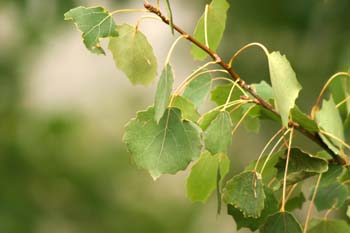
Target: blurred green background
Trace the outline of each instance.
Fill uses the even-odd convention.
[[[119,233],[123,232],[182,233],[236,232],[233,220],[227,215],[216,216],[215,196],[205,205],[191,203],[186,199],[185,188],[186,172],[181,172],[176,176],[165,176],[154,182],[144,171],[140,171],[133,166],[125,147],[121,142],[124,124],[140,110],[151,104],[155,83],[150,87],[132,87],[122,73],[115,69],[111,56],[95,56],[86,50],[81,42],[80,35],[72,24],[63,21],[63,14],[71,8],[80,5],[92,6],[101,4],[109,9],[128,8],[141,8],[144,1],[108,0],[101,1],[93,0],[0,0],[0,233]],[[279,50],[288,56],[304,89],[298,101],[303,110],[309,109],[326,79],[336,72],[349,69],[350,63],[350,0],[296,0],[290,1],[268,0],[232,0],[225,36],[219,52],[226,60],[241,46],[254,41],[263,43],[271,50]],[[232,147],[232,173],[239,171],[249,158],[255,158],[271,132],[271,124],[267,123],[261,127],[266,133],[255,135],[241,131],[234,139],[240,141]],[[262,79],[268,80],[267,64],[262,52],[257,49],[250,49],[237,60],[235,67],[240,75],[249,82],[256,82]],[[193,1],[177,0],[172,2],[175,21],[191,32],[208,1]],[[160,67],[173,40],[168,28],[145,19],[140,26],[155,47]],[[182,41],[172,59],[179,82],[200,63],[192,62],[189,52],[189,45]],[[117,22],[135,23],[140,14],[116,15]],[[256,147],[251,146],[252,140]]]

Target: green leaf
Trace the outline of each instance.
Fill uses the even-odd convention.
[[[340,102],[344,100],[350,93],[350,78],[346,76],[341,76],[343,77],[338,77],[331,82],[329,86],[330,91],[331,91],[334,102],[338,104]],[[348,104],[342,104],[338,109],[341,116],[345,118],[349,112],[350,110],[350,105]]]
[[[310,222],[310,226],[308,232],[309,233],[349,233],[350,231],[350,226],[343,220],[338,220],[326,219],[328,220],[322,219],[312,219]]]
[[[301,209],[303,205],[303,204],[306,200],[304,195],[301,189],[301,185],[298,185],[296,189],[298,189],[299,190],[294,190],[292,194],[289,198],[286,203],[285,208],[288,211],[292,211],[296,209]]]
[[[297,220],[292,213],[286,212],[279,212],[275,214],[270,216],[262,227],[260,231],[262,233],[302,233],[302,229],[300,224]]]
[[[251,217],[256,218],[260,217],[261,213],[264,208],[265,193],[264,193],[262,180],[260,173],[253,172],[247,171],[249,172],[244,172],[237,175],[227,182],[224,193],[224,201],[228,204],[232,205],[241,211],[245,217]]]
[[[344,136],[342,120],[338,110],[332,98],[330,98],[329,101],[325,100],[323,100],[322,109],[321,107],[320,111],[316,112],[316,121],[317,121],[320,128],[321,128],[328,133],[333,135],[339,139],[344,141]],[[322,135],[320,135],[322,139],[328,146],[331,150],[337,154],[339,154],[339,149],[342,148],[342,144],[338,141],[328,137],[321,134]]]
[[[196,122],[199,118],[200,116],[192,102],[181,96],[175,96],[174,99],[172,106],[181,110],[183,118],[190,121]]]
[[[275,167],[280,157],[284,155],[285,154],[285,150],[281,150],[281,151],[275,153],[271,155],[265,166],[264,170],[261,175],[262,177],[263,183],[267,185],[272,179],[276,177],[277,173],[277,169]],[[267,156],[263,156],[260,161],[256,169],[261,172],[263,165],[265,162],[267,158]],[[253,160],[245,169],[245,171],[253,171],[255,167],[257,160]]]
[[[292,120],[296,122],[301,126],[308,131],[312,133],[317,133],[319,130],[317,124],[314,120],[311,119],[296,106],[291,110],[291,112]]]
[[[141,84],[146,85],[152,82],[156,78],[157,74],[157,62],[151,46],[142,32],[129,25],[125,24],[122,25],[118,25],[117,28],[120,36],[110,39],[109,48],[113,55],[115,62],[116,66],[122,70],[128,77],[132,84]]]
[[[101,38],[114,37],[118,36],[118,33],[116,29],[116,25],[112,16],[107,10],[101,7],[94,7],[90,8],[82,7],[78,7],[73,9],[72,9],[64,14],[65,20],[72,20],[76,25],[82,33],[83,41],[87,49],[94,53],[99,54],[105,54],[104,50],[101,48],[100,41]]]
[[[290,111],[294,106],[299,93],[302,88],[297,80],[296,75],[286,57],[278,52],[272,52],[268,57],[269,63],[270,77],[272,85],[274,95],[274,99],[276,104],[276,110],[280,113],[282,121],[283,126],[287,127],[288,125]]]
[[[171,30],[172,34],[174,34],[174,30],[173,19],[172,10],[170,5],[169,0],[165,0],[168,13],[169,22],[171,23],[169,23]]]
[[[269,101],[274,99],[274,96],[272,87],[267,83],[264,81],[259,82],[261,83],[253,84],[251,85],[252,89],[261,97],[266,101]]]
[[[328,170],[328,163],[327,161],[317,157],[315,157],[305,152],[304,152],[297,148],[291,148],[289,162],[288,167],[287,184],[290,185],[298,182],[316,174],[323,173]],[[284,176],[286,163],[287,151],[286,149],[283,157],[281,155],[280,159],[276,165],[276,167],[278,170],[277,179],[282,180]]]
[[[162,117],[169,104],[171,94],[173,86],[174,78],[174,73],[172,68],[170,64],[166,64],[162,71],[160,78],[158,82],[155,98],[155,106],[154,104],[155,112],[155,118],[156,122],[160,122],[159,121]]]
[[[229,5],[226,0],[212,0],[208,8],[207,21],[207,35],[209,47],[215,52],[221,41],[226,25],[227,12]],[[204,23],[205,15],[203,14],[199,20],[195,29],[194,33],[194,37],[198,40],[203,44],[205,44],[205,34]],[[194,58],[198,60],[204,60],[208,56],[205,52],[195,45],[193,45],[191,51]]]
[[[217,186],[217,172],[220,167],[221,174],[221,179],[224,178],[228,171],[227,157],[222,159],[223,155],[221,154],[211,155],[208,151],[201,154],[200,158],[197,162],[192,168],[191,172],[187,180],[187,195],[191,201],[195,201],[206,202],[209,197],[214,190]]]
[[[165,173],[172,174],[185,169],[191,161],[196,159],[199,156],[201,148],[201,142],[200,137],[201,131],[199,127],[190,122],[182,121],[181,112],[175,108],[168,108],[158,125],[154,119],[154,108],[150,107],[145,111],[138,113],[136,118],[131,120],[127,125],[123,139],[132,155],[132,157],[138,167],[148,170],[151,175],[154,179]]]
[[[202,129],[202,130],[206,130],[209,126],[212,121],[219,115],[220,111],[218,110],[214,110],[210,111],[202,115],[202,116],[198,121],[198,123]]]
[[[203,101],[204,101],[208,94],[210,90],[211,86],[211,82],[212,78],[210,74],[207,73],[202,75],[190,82],[187,86],[184,91],[183,96],[193,102],[194,105],[198,108]]]
[[[349,195],[347,187],[339,182],[340,181],[334,181],[334,182],[328,185],[324,185],[321,183],[318,189],[317,194],[315,200],[315,205],[317,209],[317,210],[321,211],[322,210],[326,210],[332,208],[338,208],[342,207],[348,196]]]
[[[211,92],[211,100],[215,102],[218,106],[224,105],[226,102],[233,86],[233,84],[226,84],[224,85],[219,85],[214,88]],[[242,108],[238,108],[240,109],[237,109],[232,113],[230,115],[233,122],[238,122],[241,117],[242,117],[243,113]],[[242,93],[236,86],[232,92],[231,97],[229,101],[239,100]],[[232,107],[227,108],[227,111],[229,111],[238,106],[236,105]]]
[[[204,133],[204,140],[206,149],[210,151],[210,152],[214,154],[224,152],[224,153],[228,151],[228,148],[231,143],[232,139],[232,124],[229,113],[225,111],[221,111],[217,116],[211,123]]]
[[[278,211],[278,203],[271,189],[266,188],[264,189],[266,197],[264,204],[265,208],[262,210],[261,215],[259,218],[247,217],[244,216],[240,210],[231,205],[228,205],[228,214],[232,216],[234,219],[237,226],[237,230],[241,229],[242,228],[248,228],[252,231],[254,231],[258,229],[266,220],[268,216]]]
[[[230,160],[227,155],[228,154],[220,153],[219,156],[219,168],[217,174],[216,186],[217,190],[217,214],[220,214],[221,210],[222,194],[222,184],[224,179],[228,173],[230,169]]]
[[[323,174],[321,179],[315,200],[315,206],[319,211],[328,209],[333,208],[337,208],[341,207],[344,203],[349,193],[347,188],[340,180],[345,170],[341,165],[335,164],[330,164],[327,172]]]

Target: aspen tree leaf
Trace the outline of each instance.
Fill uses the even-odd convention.
[[[212,0],[208,8],[207,21],[207,35],[209,48],[211,48],[214,52],[217,49],[222,39],[226,24],[227,12],[229,5],[226,0]],[[194,37],[202,43],[205,44],[205,29],[204,25],[205,15],[204,13],[199,20],[195,29],[194,33]],[[204,60],[208,55],[202,50],[195,45],[193,45],[191,51],[194,58],[198,60]]]
[[[275,214],[270,216],[269,216],[267,220],[260,230],[261,233],[302,233],[302,229],[300,224],[297,220],[292,213],[286,212],[279,212]]]
[[[261,97],[266,101],[269,101],[274,99],[274,96],[272,87],[267,83],[264,81],[259,82],[261,83],[253,84],[251,85],[252,89]]]
[[[275,178],[277,173],[277,169],[275,167],[279,159],[279,157],[283,156],[285,152],[285,150],[281,150],[281,151],[275,153],[271,155],[269,159],[266,163],[265,167],[261,174],[263,182],[263,183],[267,185],[270,181],[271,179]],[[267,156],[263,156],[260,161],[256,169],[257,171],[261,172],[263,165],[265,162],[267,158]],[[245,169],[245,171],[253,171],[255,167],[257,160],[253,160]]]
[[[172,34],[174,34],[174,31],[173,18],[171,6],[169,0],[165,0],[168,13],[168,17],[170,22],[169,24],[171,29]]]
[[[301,185],[298,185],[296,189],[298,189],[299,190],[294,190],[292,194],[288,199],[286,203],[285,208],[288,211],[292,211],[295,209],[301,209],[303,205],[306,200],[304,195],[301,189]]]
[[[315,206],[319,211],[329,209],[333,207],[337,208],[341,207],[344,203],[349,193],[347,187],[340,182],[341,177],[344,173],[344,168],[340,165],[334,164],[330,164],[327,172],[323,174],[321,179],[315,200]]]
[[[198,108],[202,103],[205,99],[209,93],[211,86],[211,82],[212,78],[210,74],[203,74],[189,83],[189,84],[185,89],[183,95],[186,98],[193,102],[194,105]]]
[[[270,77],[272,85],[276,107],[276,110],[280,113],[282,121],[283,126],[288,126],[289,117],[290,111],[294,106],[299,93],[302,88],[297,80],[296,75],[286,57],[278,52],[273,52],[269,54],[268,58],[270,74]]]
[[[349,233],[350,231],[350,226],[344,220],[340,220],[326,219],[328,220],[320,219],[312,219],[310,222],[310,226],[308,232],[309,233]]]
[[[101,7],[94,7],[90,8],[82,7],[77,7],[65,13],[65,20],[71,20],[75,23],[78,28],[82,33],[83,41],[87,49],[94,53],[99,54],[105,54],[105,51],[101,48],[100,41],[101,38],[114,37],[118,36],[118,33],[116,29],[116,25],[112,16],[108,11]]]
[[[264,208],[265,193],[264,192],[261,176],[259,173],[247,171],[239,174],[235,176],[227,182],[224,192],[224,201],[228,204],[232,205],[243,213],[244,217],[248,217],[257,218],[261,216],[261,213]]]
[[[116,66],[124,72],[130,80],[132,84],[141,84],[145,85],[149,84],[156,78],[157,72],[157,62],[151,46],[147,40],[143,33],[138,30],[136,31],[135,27],[125,24],[117,26],[117,31],[119,32],[119,36],[110,39],[109,48],[113,55],[115,62]]]
[[[206,130],[209,126],[212,121],[219,115],[220,111],[218,110],[214,110],[210,111],[202,115],[202,116],[198,121],[198,123],[202,129],[202,130]]]
[[[328,133],[332,135],[333,135],[339,139],[344,141],[344,137],[343,126],[342,120],[338,110],[332,98],[331,98],[327,101],[328,100],[323,100],[322,107],[320,111],[316,112],[316,120],[320,128],[321,128]],[[342,144],[339,141],[321,134],[322,135],[320,135],[322,139],[328,146],[331,150],[337,154],[339,154],[339,148],[342,148]]]
[[[238,209],[231,205],[228,205],[228,214],[232,216],[234,219],[237,226],[237,230],[239,230],[242,228],[248,228],[252,231],[255,231],[260,228],[260,227],[266,220],[268,216],[278,211],[278,203],[272,191],[273,190],[267,189],[269,188],[264,188],[265,193],[266,197],[264,204],[265,208],[262,210],[261,215],[259,218],[247,217],[244,216],[242,212]]]
[[[190,200],[195,201],[206,202],[208,198],[217,186],[217,173],[220,166],[220,172],[222,169],[221,180],[227,174],[228,170],[227,164],[227,160],[221,158],[222,154],[211,155],[208,151],[201,154],[199,159],[196,163],[192,168],[191,172],[187,180],[187,194]]]
[[[221,111],[217,116],[210,124],[204,133],[204,138],[205,146],[207,150],[214,154],[223,152],[223,153],[227,152],[228,148],[231,143],[232,139],[232,124],[230,116],[228,112],[224,111]]]
[[[226,153],[220,153],[219,155],[218,153],[219,159],[219,165],[218,169],[216,182],[217,196],[217,214],[220,214],[221,212],[222,194],[222,184],[224,179],[228,173],[230,169],[230,160]]]
[[[332,94],[333,99],[335,103],[338,103],[344,100],[350,93],[350,78],[346,76],[340,76],[335,79],[330,83],[329,87],[330,91]],[[345,103],[340,106],[339,106],[338,110],[339,112],[342,117],[346,117],[347,115],[350,111],[350,104]]]
[[[211,100],[217,104],[219,106],[220,106],[224,105],[229,97],[229,95],[233,86],[233,84],[226,84],[224,85],[220,85],[216,86],[214,90],[212,90],[211,95]],[[234,123],[239,121],[243,114],[243,112],[242,108],[238,108],[240,109],[235,109],[235,111],[231,113],[230,114],[231,118]],[[243,95],[241,91],[236,87],[235,87],[232,92],[229,101],[239,100],[241,95]],[[226,109],[229,111],[234,110],[232,109],[238,106],[238,105],[233,106],[235,107],[230,107]]]
[[[287,184],[293,184],[319,173],[325,173],[328,169],[328,162],[320,158],[312,156],[304,152],[297,148],[291,148],[288,169]],[[287,151],[286,149],[284,155],[280,157],[280,159],[275,167],[278,169],[277,178],[278,179],[282,180],[284,176],[285,169],[286,163]]]
[[[173,86],[174,78],[174,73],[172,68],[170,64],[166,64],[161,74],[160,78],[158,82],[155,98],[155,103],[154,107],[155,111],[155,119],[158,123],[162,117],[169,104],[171,94]]]
[[[322,210],[326,210],[332,208],[338,208],[342,207],[347,198],[349,194],[347,187],[339,182],[340,181],[333,181],[335,182],[326,186],[324,185],[320,185],[315,200],[315,205],[317,209],[317,210],[321,211]]]
[[[154,119],[154,108],[150,107],[145,111],[138,113],[136,118],[133,119],[127,124],[123,138],[123,140],[126,144],[128,149],[131,153],[133,159],[138,167],[148,170],[151,175],[154,179],[158,178],[161,174],[173,174],[181,170],[184,170],[192,160],[194,160],[199,156],[201,148],[201,143],[200,136],[201,132],[200,128],[191,122],[183,121],[182,119],[180,110],[173,108],[168,108],[158,124]]]
[[[296,122],[300,125],[305,129],[312,133],[317,133],[319,130],[317,124],[314,120],[311,119],[296,106],[291,110],[291,112],[292,120]]]
[[[183,118],[190,121],[196,122],[199,118],[200,116],[192,102],[181,96],[176,96],[174,99],[172,106],[181,110]]]

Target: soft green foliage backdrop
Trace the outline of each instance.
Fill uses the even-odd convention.
[[[143,96],[137,96],[137,92],[132,92],[127,96],[120,96],[131,109],[116,108],[112,116],[96,120],[86,113],[69,106],[54,110],[42,111],[33,108],[27,96],[32,71],[35,61],[40,59],[41,49],[51,49],[49,45],[59,35],[76,31],[62,20],[64,12],[77,5],[87,5],[108,4],[112,9],[125,8],[132,1],[95,1],[53,0],[49,1],[31,0],[1,0],[0,5],[1,26],[0,33],[0,128],[0,232],[17,233],[45,233],[152,232],[212,232],[212,225],[216,220],[214,205],[209,205],[209,210],[199,205],[194,205],[186,200],[182,181],[167,177],[155,183],[130,166],[125,147],[121,145],[120,128],[115,119],[128,119],[133,116],[135,111],[147,105]],[[217,50],[227,58],[238,48],[247,43],[255,41],[261,42],[273,50],[280,50],[288,56],[305,90],[299,99],[301,107],[309,107],[314,101],[325,80],[334,72],[348,68],[350,57],[350,33],[349,18],[350,4],[348,0],[310,1],[299,0],[286,2],[275,0],[236,0],[230,2],[228,25],[225,33],[224,45]],[[248,51],[235,62],[238,72],[248,81],[255,82],[268,77],[268,66],[263,55],[256,57],[256,51]],[[235,172],[261,149],[260,141],[262,136],[248,135],[242,132],[240,137],[250,136],[249,140],[231,149],[235,154],[245,153],[232,164]],[[183,16],[182,12],[192,11],[186,27],[191,31],[204,9],[199,8],[207,1],[186,1],[182,0],[173,5],[174,21]],[[217,222],[222,223],[222,232],[235,232],[230,218],[220,217]],[[52,74],[66,66],[63,61],[61,66],[53,66]],[[135,0],[132,4],[142,6],[143,0]],[[109,76],[120,80],[125,77],[117,77],[112,71]],[[73,75],[61,79],[69,80],[77,78]],[[82,56],[88,56],[82,46]],[[104,77],[99,77],[99,82],[105,82]],[[255,142],[256,148],[252,147],[251,139]],[[190,56],[188,51],[180,56]]]

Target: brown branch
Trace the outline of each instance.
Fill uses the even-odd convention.
[[[262,106],[280,118],[279,114],[270,103],[266,101],[261,97],[252,89],[250,85],[246,84],[234,70],[228,64],[224,62],[218,54],[192,36],[186,32],[181,28],[175,24],[173,24],[173,28],[182,35],[193,44],[197,46],[204,51],[219,65],[229,73],[232,79],[238,83],[241,87],[247,91],[256,99],[256,103]],[[343,158],[331,151],[318,134],[311,133],[302,127],[296,122],[290,121],[289,125],[294,128],[313,141],[321,147],[331,155],[334,159],[334,161],[343,165],[347,163]],[[160,17],[160,18],[164,23],[169,25],[170,23],[169,19],[165,16],[162,13],[159,9],[153,6],[146,1],[145,0],[144,7],[150,12],[155,14]]]

